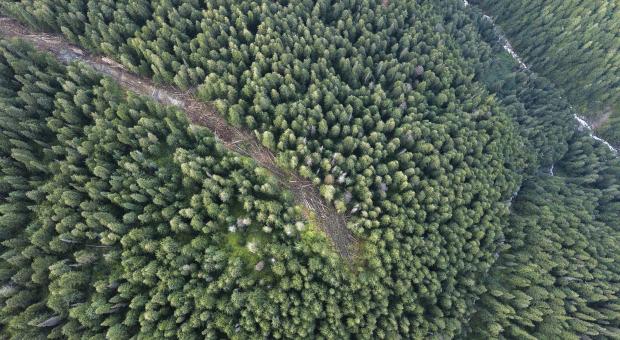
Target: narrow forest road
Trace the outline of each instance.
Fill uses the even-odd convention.
[[[192,123],[208,128],[227,149],[252,158],[261,166],[272,172],[279,182],[293,193],[295,203],[303,207],[305,217],[319,226],[326,234],[339,254],[346,260],[353,260],[359,250],[359,242],[348,229],[345,216],[337,212],[332,205],[324,201],[317,188],[308,180],[291,171],[280,168],[276,163],[273,154],[256,139],[251,131],[232,126],[216,110],[213,106],[198,99],[191,93],[181,91],[177,88],[154,84],[150,79],[139,76],[128,71],[120,64],[106,57],[92,54],[70,43],[59,34],[41,33],[28,28],[14,19],[0,16],[0,37],[9,38],[19,38],[29,42],[41,51],[49,52],[62,62],[66,64],[76,61],[83,62],[103,74],[117,81],[119,85],[129,91],[152,98],[163,104],[177,107],[184,110]]]

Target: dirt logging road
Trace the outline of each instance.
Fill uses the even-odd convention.
[[[199,100],[189,91],[184,92],[174,87],[157,85],[151,79],[139,76],[128,71],[120,64],[104,56],[92,54],[70,43],[59,34],[43,33],[32,30],[13,19],[0,16],[0,38],[18,38],[33,44],[37,50],[48,52],[64,63],[81,62],[88,65],[97,71],[113,79],[126,90],[145,96],[150,97],[163,104],[175,106],[185,111],[191,123],[208,128],[227,149],[252,158],[261,166],[269,170],[281,184],[293,193],[295,203],[303,207],[305,217],[315,222],[331,241],[337,252],[346,260],[352,260],[359,249],[359,243],[348,228],[345,216],[337,212],[334,206],[324,200],[319,191],[310,181],[291,171],[282,168],[277,165],[273,153],[259,142],[251,131],[230,125],[223,116],[218,113],[213,105]]]

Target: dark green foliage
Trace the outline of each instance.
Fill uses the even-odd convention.
[[[436,8],[443,17],[445,28],[455,39],[455,48],[461,49],[462,56],[469,62],[476,71],[476,78],[498,96],[507,113],[518,125],[520,133],[526,141],[529,152],[528,168],[536,170],[540,167],[546,168],[562,158],[567,149],[567,141],[572,136],[575,126],[573,118],[576,113],[563,97],[563,93],[556,88],[546,79],[534,73],[522,70],[519,65],[505,50],[498,38],[497,29],[476,7],[468,6],[465,11],[461,0],[447,1],[444,5]]]
[[[274,149],[282,163],[315,181],[324,197],[350,216],[349,228],[365,241],[366,269],[384,286],[381,295],[387,297],[387,310],[374,316],[379,334],[454,334],[482,286],[478,276],[489,268],[507,211],[506,202],[519,183],[525,145],[503,109],[475,78],[474,68],[462,57],[453,37],[445,29],[433,3],[394,1],[386,7],[380,2],[353,1],[349,2],[309,1],[292,2],[216,1],[204,5],[199,2],[178,3],[154,1],[140,6],[147,11],[128,10],[127,2],[57,4],[52,1],[24,1],[6,7],[30,23],[50,21],[49,15],[57,15],[55,29],[85,46],[114,55],[131,70],[152,76],[157,81],[176,84],[182,88],[197,87],[197,95],[212,102],[235,123],[254,130],[265,146]],[[129,37],[122,23],[127,20],[142,27]],[[72,27],[66,17],[85,17],[82,27]],[[47,13],[32,8],[50,8]]]
[[[113,84],[75,65],[65,69],[23,46],[1,42],[3,96],[1,100],[2,143],[12,146],[2,158],[2,301],[3,337],[104,338],[124,339],[135,334],[156,338],[180,336],[186,338],[258,335],[288,337],[304,337],[317,332],[339,336],[355,331],[353,325],[369,325],[364,315],[381,303],[371,293],[376,282],[354,283],[350,272],[344,269],[322,235],[302,219],[299,209],[266,171],[249,160],[226,152],[205,129],[190,127],[181,112],[165,109],[121,91]],[[329,316],[329,324],[318,321]]]
[[[605,120],[597,131],[614,144],[620,145],[620,52],[620,4],[615,0],[595,1],[566,1],[520,0],[514,1],[476,0],[484,10],[496,18],[497,22],[505,31],[516,49],[524,57],[527,64],[534,70],[547,77],[559,87],[565,89],[569,101],[578,107],[581,112],[592,121]]]
[[[535,339],[577,339],[587,336],[597,338],[618,338],[620,334],[620,212],[617,208],[620,201],[620,160],[612,157],[604,145],[595,145],[588,136],[578,136],[571,141],[569,152],[555,167],[555,176],[542,176],[526,182],[514,204],[510,225],[505,232],[506,248],[490,272],[486,293],[482,295],[477,305],[478,311],[472,318],[470,336],[482,339],[496,338],[500,335],[508,338]]]
[[[489,21],[459,1],[158,1],[23,0],[0,3],[8,12],[35,27],[60,31],[71,41],[119,60],[130,70],[195,93],[215,105],[231,124],[251,129],[265,146],[273,150],[281,164],[314,181],[324,198],[348,216],[348,226],[363,243],[356,264],[342,263],[320,231],[303,216],[281,184],[250,160],[225,151],[206,130],[188,124],[183,114],[129,94],[77,64],[65,69],[22,46],[4,43],[0,62],[2,145],[1,217],[2,335],[7,337],[96,338],[450,338],[455,336],[568,338],[578,336],[618,336],[618,163],[607,150],[574,133],[573,110],[546,78],[521,70],[498,43]],[[508,217],[511,198],[527,171],[528,177]],[[557,177],[539,174],[554,164]]]
[[[46,164],[54,158],[50,143],[54,140],[53,135],[46,126],[46,120],[50,115],[54,107],[53,96],[62,87],[56,79],[62,71],[58,65],[50,62],[51,56],[31,53],[20,46],[1,43],[0,48],[0,78],[2,85],[0,89],[0,176],[0,237],[1,243],[0,277],[1,285],[0,300],[2,304],[0,315],[4,325],[10,332],[26,338],[37,335],[36,330],[29,324],[34,318],[47,312],[46,306],[39,301],[44,296],[48,281],[46,273],[47,265],[55,261],[54,257],[43,253],[32,244],[29,239],[39,227],[33,207],[45,200],[45,193],[41,187],[50,174]]]

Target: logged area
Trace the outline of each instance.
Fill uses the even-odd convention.
[[[513,41],[477,1],[328,1],[0,0],[0,338],[189,339],[599,339],[620,338],[620,158],[597,134],[615,118],[610,111],[591,120],[593,133],[561,81],[547,78],[518,58],[527,49]]]
[[[250,157],[260,165],[268,169],[279,181],[282,185],[293,193],[296,203],[302,205],[307,213],[328,236],[340,254],[348,261],[352,260],[358,247],[355,238],[347,229],[345,216],[336,212],[334,207],[324,202],[319,192],[309,180],[304,179],[288,170],[281,169],[276,163],[272,152],[260,144],[250,131],[231,126],[216,110],[213,106],[198,100],[188,90],[183,91],[170,86],[157,86],[150,79],[130,73],[121,65],[108,58],[91,54],[71,44],[59,35],[41,33],[30,31],[14,19],[0,17],[0,36],[7,38],[19,38],[32,43],[40,50],[50,52],[62,62],[68,63],[76,61],[83,62],[99,72],[110,77],[127,90],[149,97],[164,104],[178,107],[184,110],[192,123],[207,127],[228,149]]]

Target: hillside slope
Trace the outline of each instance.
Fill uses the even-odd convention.
[[[471,3],[481,6],[486,13],[494,17],[496,21],[506,33],[518,52],[533,70],[547,77],[557,86],[565,90],[568,99],[594,127],[599,135],[617,147],[620,143],[620,4],[617,0],[594,1],[562,1],[554,2],[539,0],[496,1],[476,0]]]
[[[3,146],[0,167],[0,254],[0,336],[10,338],[213,338],[442,339],[460,337],[614,337],[618,328],[618,203],[618,160],[605,147],[576,130],[574,111],[560,88],[535,73],[524,71],[499,44],[492,25],[475,9],[459,0],[429,1],[94,1],[19,0],[1,2],[2,10],[31,27],[18,34],[59,58],[65,65],[19,41],[0,42],[0,142]],[[294,177],[346,220],[346,231],[356,238],[357,257],[334,251],[329,219],[317,220],[283,178]],[[77,51],[68,41],[82,48],[77,63],[66,59]],[[47,47],[40,37],[55,38]]]

